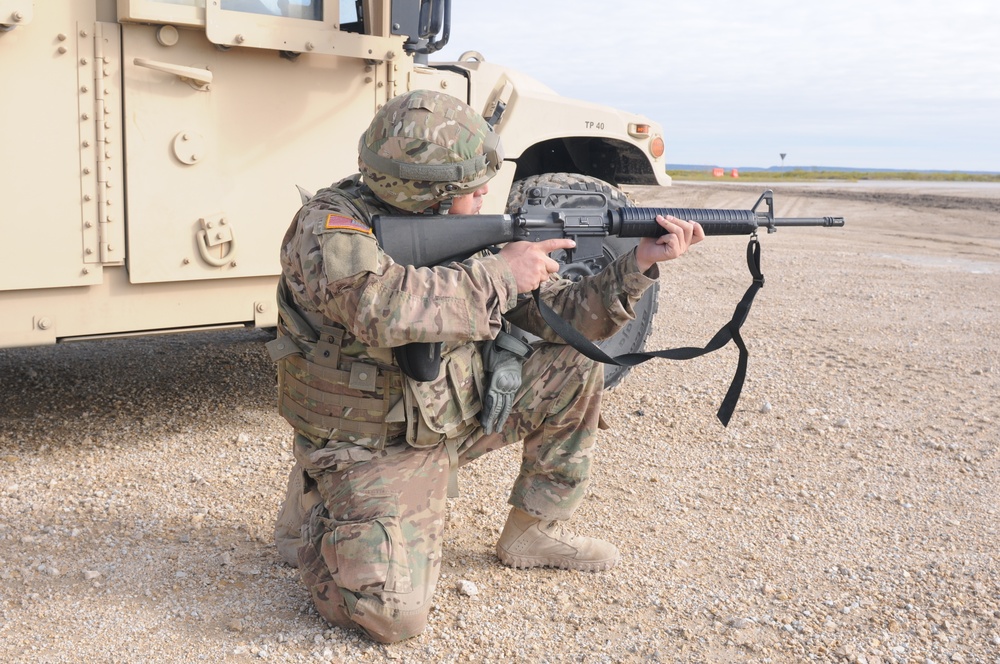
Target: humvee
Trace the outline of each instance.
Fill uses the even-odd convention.
[[[500,213],[519,183],[554,173],[580,174],[576,185],[667,184],[662,128],[647,118],[561,96],[530,77],[469,52],[452,62],[430,62],[451,35],[451,0],[0,0],[0,123],[4,156],[0,181],[0,227],[9,252],[0,263],[0,349],[105,337],[276,324],[275,290],[280,240],[300,202],[300,190],[314,191],[357,170],[356,143],[376,110],[390,98],[412,89],[436,89],[457,96],[483,112],[502,137],[507,159],[491,186],[483,212]],[[646,338],[655,308],[655,290],[641,303],[639,318],[608,343],[613,352],[637,351]],[[611,240],[606,245],[607,260],[628,248]],[[596,265],[573,266],[573,275],[603,267]],[[609,385],[621,377],[621,370],[609,371]]]

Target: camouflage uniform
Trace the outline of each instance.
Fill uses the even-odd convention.
[[[503,258],[491,255],[444,267],[422,268],[397,264],[381,251],[369,227],[374,214],[401,214],[385,199],[419,212],[422,204],[390,197],[400,186],[362,168],[365,183],[358,174],[316,194],[298,213],[282,242],[279,338],[272,343],[288,352],[279,362],[279,408],[295,428],[294,451],[304,490],[317,489],[321,500],[308,512],[298,557],[301,574],[321,615],[333,625],[362,628],[377,641],[393,642],[422,632],[439,572],[449,482],[453,469],[499,447],[524,440],[522,464],[508,502],[529,514],[551,519],[567,519],[580,503],[588,482],[603,385],[603,370],[555,337],[542,321],[531,299],[518,297],[515,276]],[[598,275],[574,283],[556,278],[541,285],[544,300],[592,340],[609,337],[634,316],[631,308],[658,273],[639,274],[634,252],[619,258]],[[521,387],[508,420],[501,431],[487,436],[477,421],[483,402],[484,371],[479,347],[500,331],[503,317],[542,339],[523,367]],[[390,349],[413,342],[443,342],[439,378],[421,384],[400,374]],[[441,199],[441,192],[429,192],[426,205]],[[481,184],[490,174],[471,173]],[[290,492],[300,485],[293,474]]]
[[[504,431],[486,436],[476,421],[482,403],[483,369],[476,342],[492,338],[500,328],[502,316],[545,339],[555,340],[541,321],[533,302],[518,299],[513,275],[502,258],[491,256],[447,267],[417,268],[398,265],[380,251],[367,229],[371,215],[395,213],[354,178],[318,193],[299,213],[285,237],[281,257],[285,282],[297,308],[313,320],[344,329],[341,359],[347,369],[355,360],[379,366],[386,376],[393,376],[390,347],[416,341],[445,341],[440,378],[425,384],[405,379],[394,400],[404,399],[404,422],[389,423],[385,440],[352,433],[322,439],[298,428],[293,453],[323,501],[311,513],[306,541],[299,553],[301,573],[321,614],[334,625],[363,627],[374,639],[391,642],[421,632],[439,572],[451,449],[460,465],[500,447],[524,440],[523,462],[508,502],[528,513],[551,519],[568,519],[582,499],[588,480],[603,384],[603,370],[566,345],[542,342],[524,364],[522,385]],[[653,280],[639,273],[632,252],[596,276],[577,283],[556,279],[543,285],[543,298],[591,339],[608,337],[633,316],[631,306]],[[391,378],[381,388],[393,391]],[[371,268],[353,272],[361,264]]]

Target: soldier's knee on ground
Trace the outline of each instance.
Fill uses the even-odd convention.
[[[434,584],[413,584],[404,546],[396,517],[384,516],[369,521],[338,523],[330,520],[324,505],[318,504],[311,511],[303,545],[298,552],[300,575],[311,594],[317,610],[326,621],[335,626],[361,629],[372,639],[382,643],[393,643],[420,634],[426,626]]]
[[[363,596],[355,600],[353,609],[349,609],[351,620],[375,641],[388,644],[395,643],[420,634],[426,627],[430,606],[427,602],[423,608],[413,611],[401,612],[388,606],[378,598],[371,596]]]
[[[378,597],[353,593],[339,589],[331,580],[311,586],[310,590],[316,610],[329,624],[346,629],[358,629],[365,632],[370,638],[378,642],[388,644],[395,643],[420,634],[426,627],[430,605],[420,610],[403,613],[389,609]]]

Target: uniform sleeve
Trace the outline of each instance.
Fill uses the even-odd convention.
[[[367,225],[359,222],[357,213],[332,196],[320,210],[307,206],[300,210],[284,238],[280,257],[284,279],[297,303],[305,311],[317,313],[344,327],[364,345],[378,347],[393,347],[413,342],[457,341],[463,342],[493,338],[500,329],[502,315],[517,303],[516,280],[506,261],[496,256],[488,256],[446,266],[430,268],[398,265],[379,248]]]
[[[516,281],[505,261],[497,257],[474,259],[444,267],[416,267],[399,265],[382,253],[379,272],[367,273],[331,284],[321,310],[330,318],[341,323],[363,343],[370,346],[393,347],[413,342],[465,342],[494,338],[501,327],[501,316],[516,304]]]
[[[555,279],[544,284],[541,290],[542,300],[589,339],[596,341],[611,337],[627,323],[635,318],[634,306],[649,286],[657,280],[659,275],[658,266],[654,265],[645,273],[639,272],[634,250],[619,257],[598,274],[573,282],[566,279]],[[564,342],[545,324],[532,299],[522,299],[516,308],[507,314],[507,318],[515,325],[545,340],[560,343]]]

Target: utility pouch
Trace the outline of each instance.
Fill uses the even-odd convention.
[[[406,428],[406,440],[412,447],[427,447],[467,435],[478,426],[478,415],[482,409],[483,368],[480,354],[475,345],[468,342],[445,352],[440,373],[436,381],[422,382],[411,379],[404,380],[404,393]]]

